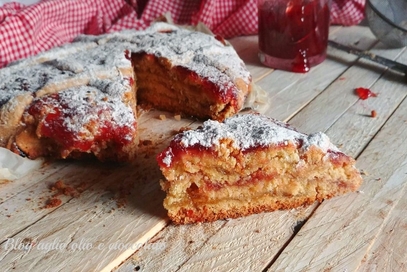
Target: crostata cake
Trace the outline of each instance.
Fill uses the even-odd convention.
[[[161,182],[162,188],[166,193],[164,204],[172,221],[179,224],[212,221],[219,219],[234,218],[260,212],[294,208],[356,190],[362,182],[360,174],[354,165],[355,161],[333,145],[325,134],[319,133],[308,135],[300,133],[286,124],[258,114],[240,114],[227,119],[223,122],[208,120],[199,129],[186,131],[176,135],[168,147],[157,156],[157,160],[165,179]]]
[[[239,112],[242,108],[246,97],[251,92],[251,77],[244,64],[232,47],[219,38],[209,35],[176,27],[165,23],[157,23],[144,31],[125,30],[121,32],[96,36],[80,36],[72,43],[15,63],[0,70],[0,147],[5,147],[17,153],[33,159],[41,156],[57,158],[77,158],[94,156],[103,161],[108,160],[129,161],[136,155],[137,140],[137,118],[136,105],[153,107],[196,118],[222,120]]]

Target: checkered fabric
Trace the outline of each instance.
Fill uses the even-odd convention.
[[[332,2],[331,15],[331,22],[335,24],[339,24],[348,26],[357,24],[363,20],[364,16],[365,4],[366,0],[355,0],[351,1],[345,0],[336,0]]]
[[[180,24],[194,24],[201,22],[210,28],[213,32],[226,38],[241,35],[257,34],[257,0],[135,0],[43,0],[36,4],[29,6],[17,3],[8,3],[0,7],[0,68],[13,61],[30,56],[71,41],[79,34],[98,34],[117,31],[124,29],[143,29],[156,19],[166,13],[170,13],[175,23]],[[331,13],[332,23],[337,24],[350,25],[359,23],[364,18],[364,8],[365,0],[334,0]]]

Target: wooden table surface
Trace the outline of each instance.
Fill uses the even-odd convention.
[[[364,181],[359,191],[301,208],[254,215],[243,218],[193,225],[176,226],[170,223],[162,206],[164,195],[159,186],[161,175],[154,156],[165,147],[174,133],[182,127],[196,128],[200,123],[187,119],[176,120],[172,114],[154,110],[142,116],[140,122],[141,153],[131,165],[119,165],[66,161],[50,163],[20,180],[0,184],[0,271],[9,271],[262,271],[407,271],[407,218],[406,214],[407,206],[407,83],[404,77],[383,67],[331,48],[325,61],[306,74],[298,74],[269,69],[260,64],[257,57],[257,36],[236,38],[231,41],[251,72],[256,83],[267,91],[271,107],[264,114],[290,123],[305,133],[323,131],[346,153],[357,159],[357,167],[362,170]],[[330,33],[332,40],[407,63],[406,49],[389,49],[377,41],[368,28],[363,26],[345,27],[333,26]],[[354,92],[357,87],[368,88],[379,95],[362,101]],[[62,201],[54,207],[44,207],[51,197]],[[66,186],[65,190],[52,188],[58,180]],[[377,111],[377,117],[371,117],[371,110]],[[160,120],[160,114],[165,114],[167,120]]]

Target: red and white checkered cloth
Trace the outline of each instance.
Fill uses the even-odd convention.
[[[166,13],[170,13],[175,23],[180,24],[194,24],[201,22],[210,28],[213,32],[226,38],[242,35],[257,34],[257,0],[141,0],[43,0],[38,3],[30,6],[14,3],[8,3],[0,8],[0,68],[13,61],[30,56],[71,41],[79,34],[98,34],[132,28],[137,29],[143,29],[157,18]],[[331,23],[336,24],[351,25],[359,23],[364,18],[364,10],[365,0],[333,0],[331,15]]]

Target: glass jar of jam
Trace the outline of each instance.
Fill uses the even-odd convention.
[[[315,66],[325,60],[327,47],[330,19],[330,14],[331,0],[258,0],[259,32],[259,52],[260,61],[267,66],[278,69],[301,73],[309,72],[311,66]]]

